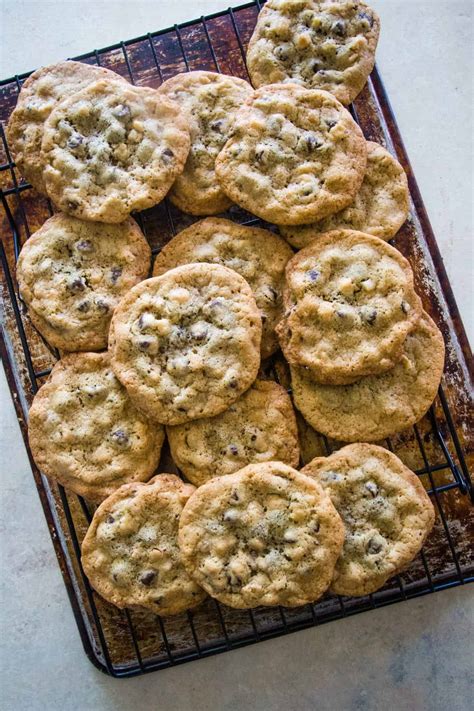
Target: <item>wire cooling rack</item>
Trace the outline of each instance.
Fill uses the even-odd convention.
[[[441,328],[447,345],[446,368],[438,396],[426,417],[414,427],[381,444],[395,452],[418,475],[432,499],[437,515],[435,528],[422,552],[403,573],[390,580],[382,590],[360,599],[328,595],[315,604],[296,609],[268,608],[234,611],[212,600],[185,614],[164,619],[147,612],[121,611],[105,602],[90,587],[80,565],[80,546],[93,511],[87,502],[45,478],[34,465],[27,444],[25,422],[33,395],[44,381],[58,356],[32,327],[18,293],[15,277],[15,263],[23,243],[52,213],[52,205],[24,182],[14,166],[3,129],[27,74],[0,82],[0,115],[2,122],[0,153],[2,287],[4,310],[1,348],[14,403],[31,462],[33,474],[86,653],[98,668],[116,677],[130,676],[182,663],[389,604],[472,581],[474,571],[472,547],[473,517],[471,477],[474,443],[469,417],[472,406],[469,371],[469,348],[437,246],[380,77],[375,69],[368,83],[350,110],[367,138],[383,144],[399,159],[408,174],[411,196],[411,215],[392,243],[410,260],[424,306]],[[260,3],[247,4],[82,55],[79,61],[108,67],[138,85],[156,87],[175,73],[198,69],[223,72],[248,79],[244,52],[255,24]],[[194,221],[166,201],[136,216],[155,255],[175,233]],[[342,446],[319,435],[299,419],[303,462]],[[264,376],[273,377],[288,385],[285,362],[278,356],[264,366]],[[259,220],[237,208],[231,208],[227,217],[243,224],[262,224]],[[166,451],[159,471],[178,471]]]

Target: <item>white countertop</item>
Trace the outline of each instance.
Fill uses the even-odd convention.
[[[112,680],[96,670],[84,655],[39,502],[4,377],[0,377],[0,469],[2,473],[0,659],[3,670],[0,685],[0,707],[6,711],[125,711],[180,710],[328,711],[396,709],[468,711],[472,690],[469,678],[473,648],[472,588],[460,588],[404,603],[191,664],[129,680]],[[474,313],[472,295],[473,228],[472,113],[472,0],[371,0],[381,17],[382,30],[377,59],[469,336],[474,336]],[[4,0],[0,2],[0,78],[151,31],[224,8],[222,0],[166,1],[78,0],[62,2],[47,0]]]

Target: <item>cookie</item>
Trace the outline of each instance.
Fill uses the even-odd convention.
[[[373,68],[380,29],[380,23],[377,14],[363,2],[356,1],[269,0],[261,11],[247,50],[247,64],[252,83],[255,87],[282,82],[294,82],[311,89],[322,89],[330,92],[343,104],[350,104],[363,88]]]
[[[285,265],[294,253],[281,238],[267,230],[243,226],[222,218],[209,218],[198,222],[185,229],[176,236],[164,247],[155,260],[153,274],[157,276],[174,267],[191,262],[205,262],[223,265],[239,273],[250,285],[262,318],[262,358],[268,357],[279,348],[274,328],[283,315],[282,295]]]
[[[159,474],[146,484],[140,483],[126,484],[106,499],[96,511],[82,545],[82,565],[91,585],[105,599],[120,608],[147,608],[162,616],[174,615],[196,606],[206,598],[205,592],[190,578],[182,564],[177,539],[179,517],[187,500],[194,491],[194,487],[181,481],[179,477],[169,474]]]
[[[114,309],[123,295],[134,285],[149,275],[151,252],[147,242],[137,224],[130,218],[122,223],[114,225],[86,222],[59,212],[46,221],[43,225],[23,246],[17,265],[17,277],[20,293],[28,308],[31,321],[50,344],[64,351],[93,351],[107,348],[109,324]]]
[[[216,415],[228,408],[256,379],[260,361],[261,317],[250,288],[244,278],[226,267],[206,263],[185,265],[143,282],[132,288],[116,308],[111,325],[109,343],[114,371],[128,391],[132,399],[142,410],[161,423],[175,425],[199,418]]]
[[[418,477],[403,464],[394,454],[376,445],[364,444],[353,444],[345,447],[328,457],[316,458],[303,469],[303,473],[314,478],[328,493],[345,526],[345,538],[342,553],[337,562],[331,588],[332,592],[340,595],[361,596],[375,592],[390,578],[402,570],[419,552],[434,524],[435,516],[433,506]]]
[[[276,327],[284,355],[291,364],[305,366],[308,370],[308,375],[318,382],[337,384],[353,382],[365,375],[381,373],[393,367],[402,355],[404,340],[417,324],[422,310],[421,302],[414,290],[412,270],[407,260],[392,246],[375,237],[351,230],[340,230],[327,233],[296,254],[288,263],[286,269],[286,287],[284,293],[285,317]]]
[[[176,75],[162,84],[158,90],[180,105],[190,118],[191,148],[182,174],[178,176],[169,193],[170,200],[183,211],[195,215],[210,215],[225,211],[232,204],[217,182],[215,174],[215,159],[232,132],[235,118],[243,103],[253,92],[252,87],[245,81],[236,77],[205,71],[194,71]]]
[[[126,80],[114,72],[104,68],[73,61],[68,61],[40,68],[28,77],[23,84],[18,97],[17,105],[10,117],[6,130],[6,135],[10,150],[21,173],[40,193],[47,193],[43,178],[44,165],[41,156],[41,148],[44,124],[53,109],[62,100],[98,80],[123,82],[127,84]]]
[[[200,419],[178,426],[166,428],[173,460],[193,484],[200,486],[212,478],[232,473],[251,463],[258,463],[270,461],[280,461],[290,466],[297,467],[299,462],[299,448],[296,421],[291,401],[285,389],[273,381],[256,380],[255,384],[224,412],[216,417]]]
[[[291,245],[298,249],[304,248],[322,233],[338,229],[352,229],[366,233],[387,241],[394,237],[408,216],[409,208],[409,194],[407,177],[400,163],[381,145],[367,141],[367,167],[363,182],[353,202],[347,208],[320,221],[309,225],[291,226],[282,226],[279,231]]]
[[[326,591],[332,578],[336,561],[341,551],[344,537],[344,527],[329,497],[315,481],[280,462],[268,462],[248,466],[233,474],[215,478],[196,490],[185,505],[180,521],[178,539],[184,565],[195,581],[220,602],[235,608],[282,605],[292,607],[315,601]]]
[[[327,436],[342,441],[374,441],[381,440],[411,426],[424,416],[436,396],[443,370],[444,358],[444,344],[442,334],[427,314],[423,313],[416,327],[407,337],[403,347],[403,355],[394,368],[382,374],[365,377],[350,385],[343,386],[318,384],[308,377],[303,367],[291,366],[293,396],[294,404],[313,428]]]
[[[52,111],[45,124],[41,155],[44,166],[43,176],[48,195],[61,210],[81,219],[112,223],[123,222],[132,211],[148,208],[161,201],[184,166],[190,146],[188,123],[178,105],[151,89],[111,81],[97,81],[59,103]]]
[[[361,130],[349,113],[330,93],[306,89],[294,84],[278,84],[259,89],[244,105],[235,122],[233,134],[216,159],[216,174],[222,188],[232,201],[269,222],[292,225],[307,224],[343,209],[353,201],[365,175],[367,151],[366,143]]]
[[[124,483],[148,480],[157,467],[164,438],[164,428],[151,422],[135,408],[123,387],[113,374],[108,353],[82,353],[67,355],[55,364],[48,380],[35,395],[29,414],[28,432],[31,451],[38,468],[44,473],[72,491],[92,501],[102,501]]]

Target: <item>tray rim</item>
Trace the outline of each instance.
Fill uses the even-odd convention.
[[[60,532],[54,518],[42,480],[43,476],[34,464],[28,442],[26,422],[14,368],[15,360],[2,322],[0,332],[0,353],[13,404],[50,535],[86,656],[97,669],[113,678],[127,678],[179,665],[188,661],[186,657],[177,659],[171,664],[167,661],[149,665],[145,668],[131,669],[118,665],[109,670],[107,664],[103,663],[94,649],[91,640],[67,563],[67,555],[62,546]],[[416,201],[416,210],[423,228],[423,233],[452,323],[452,330],[458,341],[469,381],[465,383],[472,391],[474,375],[471,347],[438,244],[399,129],[392,106],[376,63],[370,77],[377,97],[382,97],[383,101],[379,106],[394,143],[394,149],[407,174],[411,197]],[[251,7],[261,8],[259,0],[250,1],[179,23],[98,49],[91,50],[69,59],[79,61],[90,58],[96,54],[123,48],[151,38]],[[454,587],[474,582],[474,574],[463,580],[456,578],[409,593],[400,598],[399,593],[364,609],[347,610],[346,616],[350,616]],[[277,629],[262,634],[260,639],[233,641],[229,649],[225,644],[220,649],[200,650],[202,658],[229,651],[304,629],[315,627],[313,621],[289,624],[286,630]],[[34,70],[0,80],[0,87],[27,78]],[[14,287],[9,274],[5,269],[9,296],[16,298]],[[323,620],[320,624],[337,620],[339,616]],[[467,480],[467,486],[473,498],[472,484]]]

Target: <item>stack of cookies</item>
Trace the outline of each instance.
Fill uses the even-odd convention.
[[[156,90],[135,87],[106,69],[68,62],[41,69],[25,81],[6,133],[18,166],[37,191],[47,194],[58,211],[25,243],[16,267],[19,289],[35,328],[62,355],[32,403],[29,421],[30,446],[36,463],[45,474],[98,507],[83,543],[83,568],[95,590],[118,607],[145,607],[160,615],[174,615],[197,605],[209,595],[234,608],[312,603],[328,590],[343,595],[366,595],[378,589],[417,555],[434,523],[434,510],[418,478],[388,451],[372,443],[411,425],[426,413],[436,394],[443,367],[444,345],[440,332],[422,308],[409,263],[389,242],[406,219],[409,202],[407,180],[401,165],[384,147],[366,140],[346,107],[362,89],[372,68],[379,30],[378,16],[361,1],[269,0],[260,14],[246,57],[253,86],[239,78],[199,71],[176,75]],[[202,218],[175,236],[158,255],[151,270],[150,246],[130,213],[157,205],[166,195],[179,209]],[[326,458],[315,458],[300,471],[300,444],[293,405],[316,431],[350,444]],[[267,378],[261,364],[281,349],[290,368],[293,399],[281,385]],[[278,228],[280,232],[241,225],[218,215],[235,203]],[[179,475],[160,472],[161,451],[166,438]]]

